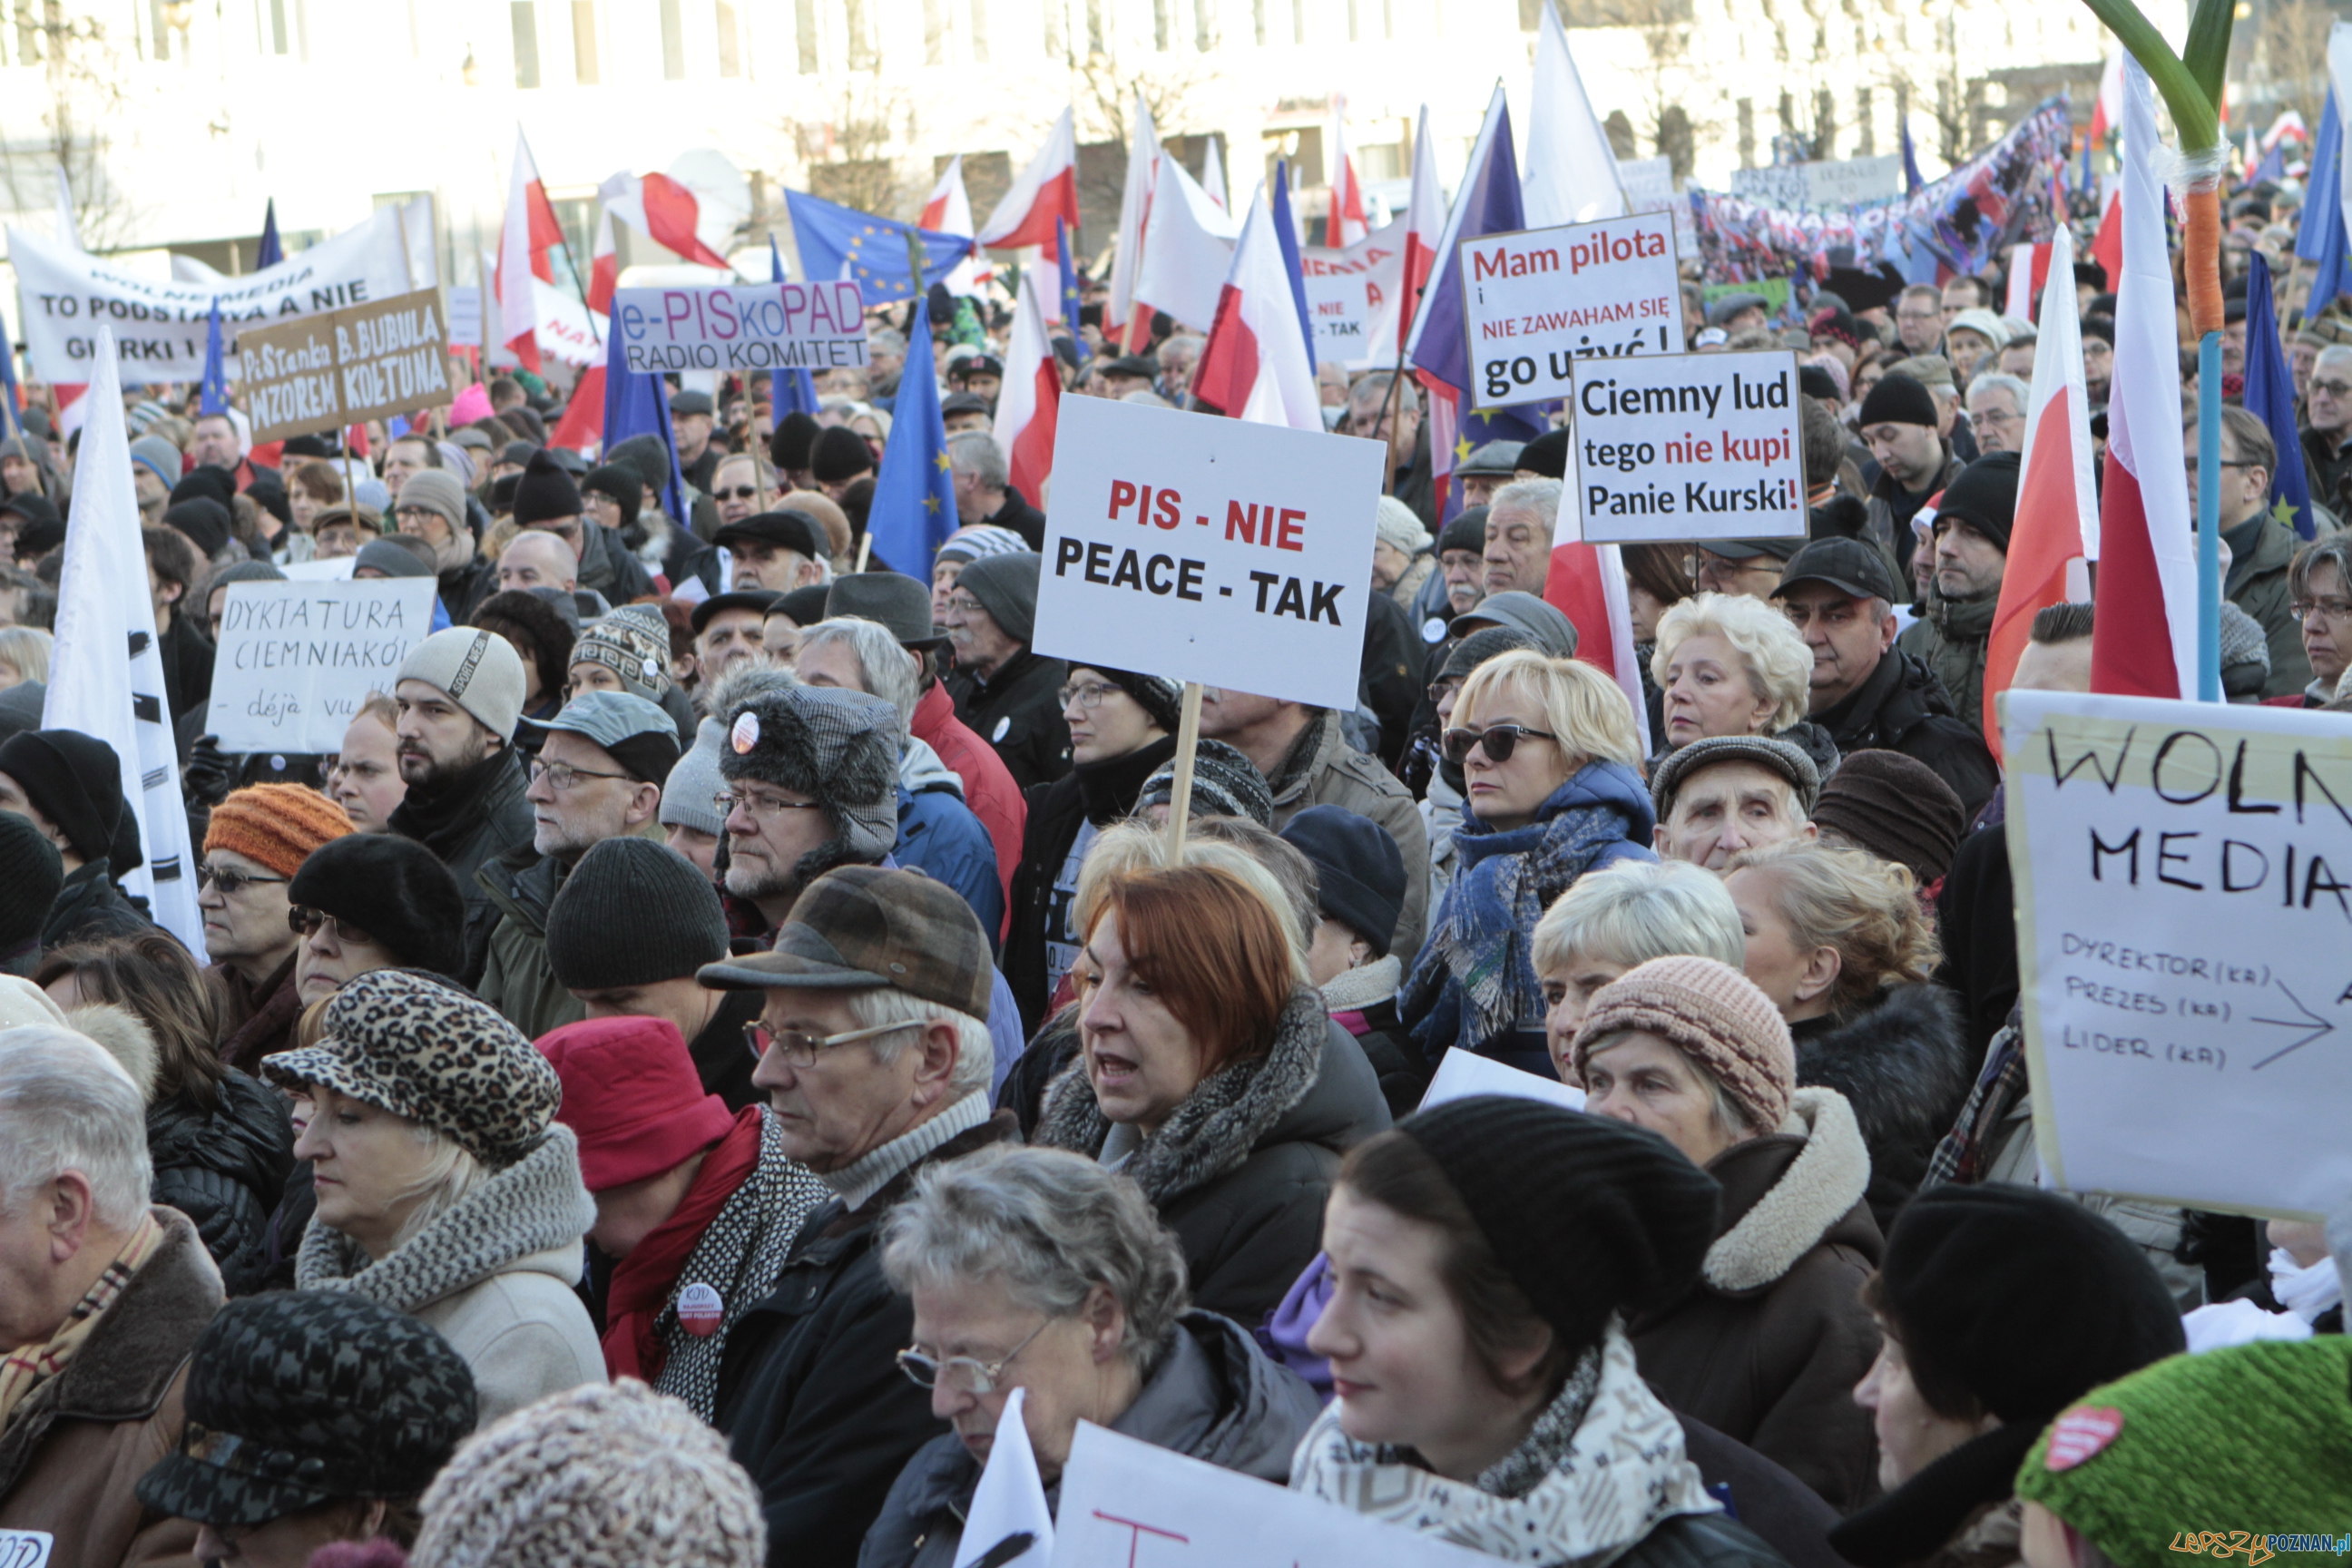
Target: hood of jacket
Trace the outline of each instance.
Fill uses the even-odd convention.
[[[1654,805],[1637,772],[1619,763],[1597,762],[1588,763],[1545,799],[1537,810],[1535,825],[1509,830],[1493,826],[1468,811],[1466,800],[1460,809],[1460,826],[1455,831],[1455,845],[1465,869],[1495,854],[1526,851],[1532,844],[1524,836],[1540,833],[1541,826],[1575,808],[1595,807],[1613,811],[1625,821],[1624,839],[1646,848],[1655,825]]]
[[[961,778],[947,766],[933,748],[924,742],[909,735],[900,756],[898,777],[899,785],[910,795],[932,791],[947,791],[962,799],[964,792]]]
[[[205,1112],[184,1098],[150,1106],[146,1118],[150,1154],[156,1169],[203,1169],[254,1191],[268,1207],[275,1207],[293,1164],[291,1123],[283,1098],[245,1073],[231,1068],[218,1085],[214,1110]]]
[[[1903,984],[1885,989],[1876,1006],[1843,1020],[1809,1020],[1795,1026],[1797,1083],[1835,1089],[1849,1105],[1866,1142],[1933,1143],[1948,1129],[1954,1110],[1971,1087],[1976,1065],[1969,1058],[1953,996],[1933,984]]]
[[[1998,606],[1998,591],[1962,599],[1946,597],[1931,584],[1928,593],[1927,617],[1948,643],[1979,643],[1988,638]]]
[[[1707,1289],[1734,1297],[1769,1290],[1813,1248],[1825,1241],[1853,1244],[1874,1258],[1880,1247],[1879,1233],[1862,1203],[1872,1173],[1868,1152],[1850,1106],[1833,1089],[1808,1088],[1795,1091],[1789,1119],[1779,1132],[1734,1146],[1707,1167],[1724,1187],[1726,1225],[1705,1256],[1700,1278]]]

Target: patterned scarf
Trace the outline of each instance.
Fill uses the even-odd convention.
[[[99,1320],[161,1244],[163,1229],[151,1210],[144,1213],[130,1238],[68,1315],[59,1328],[47,1342],[17,1347],[0,1361],[0,1428],[4,1430],[18,1407],[32,1392],[62,1371],[94,1331]]]

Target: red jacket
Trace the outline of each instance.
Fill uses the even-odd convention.
[[[911,727],[913,734],[934,750],[947,767],[962,780],[965,803],[987,829],[994,847],[1000,879],[1005,893],[1006,919],[997,936],[1001,942],[1010,926],[1012,874],[1019,863],[1027,816],[1026,802],[997,752],[955,716],[953,702],[941,682],[931,681],[918,702]]]

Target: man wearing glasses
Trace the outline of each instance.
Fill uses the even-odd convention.
[[[1943,320],[1940,292],[1931,285],[1916,284],[1905,289],[1897,299],[1895,318],[1898,338],[1906,355],[1921,355],[1934,353],[1942,335]]]
[[[2338,489],[2347,473],[2352,471],[2352,345],[2336,344],[2319,351],[2306,386],[2306,424],[2301,435],[2312,500],[2339,510]]]
[[[2024,413],[2032,396],[2027,384],[2017,376],[1999,372],[1990,372],[1979,374],[1969,388],[1968,411],[1972,428],[1976,432],[1979,452],[1984,455],[2005,451],[2022,453],[2024,444]]]
[[[729,555],[730,589],[736,591],[765,589],[780,594],[824,584],[830,574],[824,530],[814,519],[797,510],[778,510],[757,513],[721,525],[713,542]]]
[[[1043,559],[1032,552],[985,556],[966,565],[943,600],[940,620],[952,647],[955,668],[947,681],[959,720],[993,746],[1022,790],[1059,778],[1069,771],[1071,740],[1058,695],[1068,673],[1065,661],[1041,657],[1030,649]]]
[[[2253,619],[2264,633],[2270,658],[2270,673],[2261,693],[2263,700],[2302,694],[2314,677],[2301,626],[2293,613],[2289,573],[2299,542],[2292,526],[2272,511],[2271,483],[2279,455],[2264,422],[2241,406],[2222,410],[2219,526],[2230,557],[2221,590],[2225,597]],[[2185,477],[2192,520],[2196,515],[2200,441],[2194,414],[2184,421]],[[2315,393],[2318,380],[2341,374],[2341,370],[2315,371]]]
[[[761,989],[766,1005],[747,1034],[785,1153],[816,1173],[831,1195],[803,1225],[772,1293],[732,1324],[716,1383],[716,1422],[761,1492],[773,1563],[789,1560],[799,1568],[854,1568],[862,1539],[907,1460],[940,1430],[929,1394],[900,1373],[895,1353],[914,1340],[912,1306],[883,1277],[877,1244],[893,1209],[910,1194],[919,1170],[1016,1137],[1013,1115],[987,1108],[992,1058],[987,1024],[993,976],[987,938],[967,904],[945,886],[912,872],[845,866],[816,879],[793,906],[772,951],[721,962],[700,971],[706,986]],[[874,700],[831,691],[824,696],[880,707]],[[772,697],[745,711],[773,712]]]

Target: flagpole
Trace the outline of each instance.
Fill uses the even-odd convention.
[[[594,324],[594,311],[584,310],[589,292],[588,285],[577,264],[576,257],[570,247],[568,237],[560,220],[556,226],[558,245],[562,247],[569,268],[572,272],[594,340],[601,348],[603,340]],[[518,122],[518,138],[528,153],[527,136]],[[532,172],[537,173],[536,154],[530,154]],[[551,213],[552,202],[549,197],[549,205]],[[541,190],[544,196],[544,185],[542,181]]]
[[[2198,465],[2199,505],[2198,555],[2198,698],[2204,702],[2222,701],[2220,673],[2219,628],[2221,594],[2219,505],[2221,392],[2221,333],[2208,331],[2200,340],[2199,354],[2199,414],[2200,450]]]

